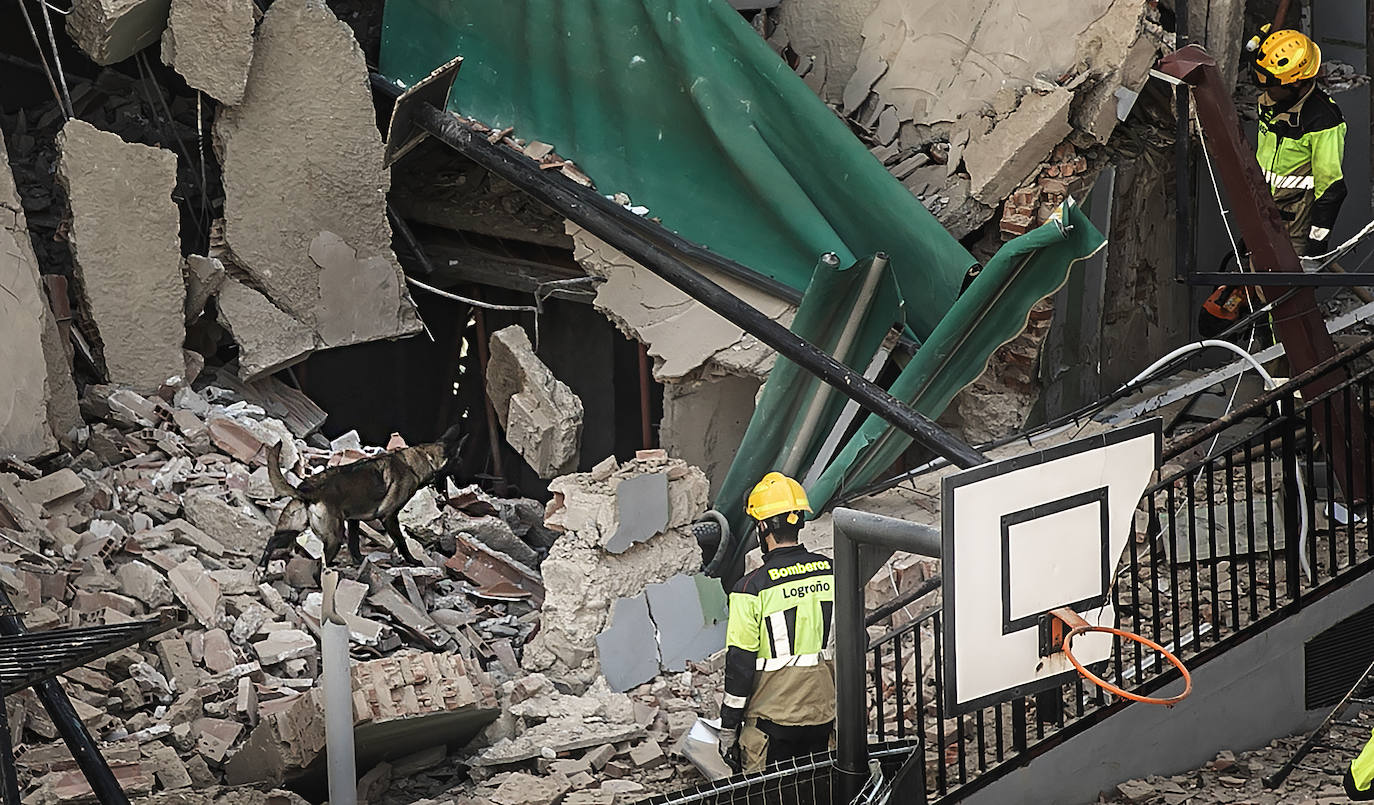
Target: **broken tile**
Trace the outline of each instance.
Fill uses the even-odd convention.
[[[659,673],[659,660],[654,628],[645,596],[641,595],[616,600],[611,616],[610,626],[596,637],[597,655],[603,675],[613,691],[626,691],[654,678]]]
[[[663,473],[650,473],[624,479],[616,486],[617,529],[603,545],[611,553],[622,553],[635,543],[645,541],[662,532],[667,528],[669,516],[668,477]]]

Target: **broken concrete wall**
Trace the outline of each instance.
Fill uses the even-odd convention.
[[[728,471],[754,411],[756,399],[762,384],[756,378],[731,375],[724,375],[688,381],[664,384],[663,413],[659,431],[660,443],[670,454],[702,469],[710,482],[712,499]]]
[[[1105,143],[1116,126],[1118,109],[1126,109],[1146,79],[1163,36],[1146,5],[1130,0],[1095,0],[1069,7],[1046,0],[983,0],[955,6],[933,0],[864,0],[854,4],[823,0],[791,0],[779,12],[780,29],[769,39],[777,48],[788,43],[810,67],[798,69],[823,98],[835,105],[865,136],[877,158],[920,199],[953,234],[960,238],[985,224],[999,202],[1026,179],[1031,171],[1073,128],[1088,142]],[[863,18],[855,35],[856,16]]]
[[[96,64],[109,65],[124,60],[140,50],[158,41],[167,23],[170,0],[74,0],[67,18],[67,33]]]
[[[149,392],[170,378],[185,374],[182,346],[185,339],[184,298],[179,237],[180,215],[170,196],[176,183],[177,157],[169,150],[124,142],[118,135],[102,131],[75,118],[66,124],[59,135],[58,177],[67,192],[72,215],[70,241],[80,287],[84,289],[83,305],[89,310],[98,333],[98,349],[109,381]]]
[[[681,379],[703,370],[763,378],[771,368],[774,357],[772,350],[595,236],[570,222],[567,231],[574,241],[574,257],[589,274],[607,279],[598,286],[594,305],[628,337],[646,344],[654,361],[654,377],[661,381]],[[704,267],[696,266],[704,275],[785,326],[790,324],[794,309],[791,305]]]
[[[12,454],[26,460],[54,451],[58,445],[54,437],[64,435],[68,429],[81,424],[69,365],[58,335],[54,317],[40,285],[41,278],[3,139],[0,137],[0,373],[6,378],[0,386],[0,455]]]
[[[604,462],[595,471],[559,477],[549,485],[555,497],[548,507],[547,526],[564,531],[541,566],[546,591],[540,631],[527,647],[523,666],[528,670],[565,673],[589,682],[598,674],[594,661],[596,636],[606,628],[614,601],[642,594],[648,584],[664,582],[680,573],[695,573],[701,566],[701,550],[686,528],[706,508],[709,485],[701,471],[678,459],[654,458],[631,460],[622,467]],[[617,487],[626,480],[657,473],[667,474],[669,499],[667,529],[618,553],[610,553],[602,546],[629,523],[622,523],[616,493]]]
[[[390,246],[391,234],[385,209],[389,177],[382,164],[383,146],[378,132],[363,54],[351,32],[321,0],[286,0],[273,4],[259,28],[242,103],[222,110],[214,126],[215,144],[222,161],[225,192],[224,237],[235,264],[276,305],[315,330],[322,348],[417,333],[421,324],[404,288],[404,278]]]
[[[239,376],[249,382],[294,364],[309,356],[315,349],[314,331],[276,307],[267,297],[240,282],[226,278],[218,291],[218,319],[234,338],[239,347]]]
[[[550,478],[575,470],[578,464],[583,420],[583,403],[537,356],[523,328],[514,324],[492,334],[486,376],[487,392],[508,441],[541,478]]]
[[[221,103],[232,106],[242,101],[253,51],[254,7],[252,0],[216,0],[212,3],[201,0],[172,0],[166,29],[162,36],[161,56],[163,63],[173,67],[190,86],[203,91]]]

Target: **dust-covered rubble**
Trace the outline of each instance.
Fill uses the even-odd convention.
[[[197,385],[165,384],[151,396],[109,385],[88,385],[80,403],[89,425],[75,432],[74,449],[35,465],[12,460],[0,474],[0,578],[31,630],[140,621],[171,605],[187,610],[186,625],[68,673],[62,682],[130,795],[172,796],[229,785],[309,787],[318,777],[324,743],[320,693],[321,541],[308,531],[259,571],[257,561],[285,506],[266,478],[267,446],[280,442],[287,480],[384,452],[349,436],[330,443],[272,399],[201,380]],[[723,637],[700,640],[670,674],[654,668],[646,683],[617,694],[598,670],[596,641],[614,599],[669,586],[701,599],[700,550],[685,528],[706,506],[707,484],[702,472],[657,450],[620,465],[611,458],[594,471],[554,479],[552,503],[491,497],[474,487],[423,488],[402,512],[402,522],[420,566],[394,562],[388,539],[364,524],[364,562],[345,569],[335,599],[353,642],[356,738],[362,781],[397,803],[443,794],[453,801],[519,801],[525,786],[566,788],[564,801],[621,802],[694,783],[696,772],[673,748],[698,717],[714,715],[719,704]],[[7,699],[26,802],[59,803],[90,796],[54,728],[31,691]],[[665,514],[660,522],[618,498],[616,489],[642,478],[662,478]],[[607,549],[606,541],[626,529],[641,532],[618,554]],[[639,651],[658,656],[652,635]]]

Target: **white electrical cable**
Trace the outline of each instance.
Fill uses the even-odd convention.
[[[1277,388],[1279,384],[1250,353],[1233,343],[1214,339],[1207,339],[1182,346],[1157,361],[1130,381],[1134,383],[1148,376],[1159,367],[1181,355],[1208,347],[1216,347],[1226,349],[1235,353],[1248,362],[1262,378],[1267,390]],[[1299,560],[1302,571],[1309,581],[1312,579],[1312,571],[1307,558],[1306,546],[1308,538],[1307,498],[1304,479],[1300,468],[1295,466],[1296,482],[1299,498]]]
[[[1206,339],[1183,345],[1157,360],[1131,380],[1127,385],[1134,384],[1149,376],[1160,367],[1182,355],[1208,347],[1215,347],[1229,350],[1248,362],[1261,377],[1264,381],[1266,389],[1272,389],[1277,387],[1278,383],[1256,359],[1251,353],[1231,342],[1215,339]]]

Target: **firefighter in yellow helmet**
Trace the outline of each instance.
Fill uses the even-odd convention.
[[[835,691],[832,642],[833,636],[834,579],[830,558],[806,550],[799,542],[799,534],[810,506],[804,489],[796,481],[778,472],[770,472],[754,487],[747,500],[746,512],[757,524],[764,564],[738,581],[730,595],[724,699],[722,705],[721,753],[736,770],[756,771],[773,762],[827,750],[830,744],[835,714]]]
[[[1259,99],[1259,129],[1257,157],[1298,255],[1313,256],[1329,251],[1329,237],[1347,190],[1342,173],[1346,127],[1340,107],[1315,82],[1321,66],[1321,50],[1311,38],[1295,30],[1281,30],[1270,33],[1266,36],[1256,51],[1255,69],[1258,82],[1264,90]]]

